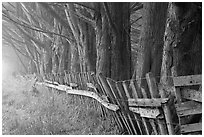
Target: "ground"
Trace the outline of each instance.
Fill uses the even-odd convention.
[[[30,75],[25,77],[20,76],[7,78],[2,81],[2,134],[5,135],[48,135],[54,134],[55,135],[88,135],[92,134],[96,135],[111,134],[119,134],[119,131],[111,115],[109,114],[105,117],[101,115],[100,106],[97,102],[90,98],[77,96],[78,95],[71,95],[64,93],[60,93],[42,86],[36,86],[36,90],[33,86],[34,80],[34,76]]]

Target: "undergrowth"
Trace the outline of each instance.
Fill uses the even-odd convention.
[[[104,117],[100,110],[100,106],[97,102],[90,98],[74,95],[64,93],[55,91],[42,86],[36,86],[36,89],[32,87],[34,79],[32,75],[25,78],[25,77],[10,78],[2,81],[2,134],[7,135],[72,135],[88,135],[92,134],[96,135],[113,134],[119,134],[119,132],[115,122],[114,123],[113,117],[109,113]]]

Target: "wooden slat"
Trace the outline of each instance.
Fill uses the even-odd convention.
[[[87,83],[91,83],[92,81],[91,82],[91,77],[89,72],[85,72],[87,73]],[[97,101],[93,100],[92,100],[93,105],[97,110],[97,104],[98,106]],[[93,90],[93,92],[97,93],[97,90]],[[88,87],[86,85],[87,88],[85,89],[88,89]],[[93,84],[93,83],[92,82],[92,84]]]
[[[96,74],[95,76],[93,72],[91,75],[93,79],[95,82],[95,87],[99,90],[97,90],[100,95],[104,95],[107,96],[107,93],[106,93],[104,88],[101,83],[98,77],[96,77]],[[118,122],[119,125],[118,126],[122,129],[124,130],[121,124],[120,119],[119,120],[116,113],[113,113],[113,115],[117,121],[115,122]],[[100,104],[101,108],[102,112],[103,111],[105,117],[107,113],[108,114],[109,111],[104,107],[101,105]]]
[[[160,98],[159,91],[157,87],[156,80],[153,76],[153,75],[151,72],[146,74],[146,78],[150,93],[151,94],[151,98]]]
[[[131,80],[130,83],[130,88],[132,92],[132,95],[134,99],[138,99],[143,97],[140,89],[137,84],[136,80]],[[147,134],[148,136],[150,133],[148,129],[148,123],[147,122],[149,121],[146,121],[146,118],[138,116],[138,119],[141,119],[140,124],[141,128],[143,129],[144,126],[144,130],[142,130],[144,136],[145,135]],[[136,112],[135,114],[137,115]]]
[[[100,73],[98,76],[98,81],[100,85],[103,89],[104,92],[111,98],[113,103],[116,104],[117,104],[115,99],[114,98],[113,93],[112,95],[111,91],[110,87],[109,87],[107,82]],[[115,118],[117,118],[119,123],[122,128],[123,129],[127,131],[128,131],[126,124],[120,111],[118,111],[115,116],[117,117]]]
[[[127,88],[125,90],[123,84],[125,83],[121,82],[116,82],[116,86],[119,92],[120,98],[125,101],[122,103],[124,104],[127,110],[126,112],[125,110],[125,113],[128,119],[127,119],[130,123],[131,129],[133,130],[132,132],[137,135],[138,134],[141,134],[139,130],[138,124],[137,126],[137,123],[134,124],[133,119],[135,117],[131,117],[131,113],[133,112],[129,111],[128,105],[126,92],[128,92],[127,87],[128,86],[124,86]],[[137,132],[139,131],[139,133]]]
[[[146,74],[146,78],[149,89],[151,96],[151,98],[158,98],[160,97],[158,87],[157,89],[156,79],[154,78],[152,73],[151,72]],[[167,129],[165,124],[161,124],[161,123],[165,123],[164,119],[158,119],[156,120],[159,126],[160,132],[162,135],[166,135],[167,134],[167,130],[165,129]]]
[[[151,135],[150,126],[152,124],[149,124],[153,122],[149,121],[149,119],[144,117],[141,118],[146,121],[144,122],[146,129],[147,127],[148,135]],[[142,88],[141,87],[141,91],[143,98],[147,98],[147,95],[144,89]]]
[[[200,102],[202,102],[202,92],[196,90],[190,89],[185,89],[181,91],[181,93],[182,97],[186,99],[193,100]]]
[[[87,87],[88,80],[87,73],[85,72],[83,73],[84,79],[84,89],[88,88]]]
[[[119,96],[120,92],[120,90],[119,92],[116,86],[116,83],[111,79],[107,78],[106,80],[111,90],[110,90],[113,96],[112,97],[115,101],[116,99],[117,104],[119,105],[121,110],[122,110],[121,112],[121,116],[124,122],[126,127],[129,134],[133,134],[133,132],[132,132],[130,123],[126,116],[122,111],[124,111],[124,112],[128,110],[129,109],[125,106],[124,102],[125,103],[122,99],[120,95]]]
[[[65,75],[64,80],[65,81],[65,85],[69,83],[68,78],[67,72],[65,71],[64,70]]]
[[[173,78],[174,86],[184,86],[197,85],[202,84],[202,75],[190,75],[188,76],[183,76],[175,77]]]
[[[121,81],[120,83],[116,83],[116,87],[117,91],[114,92],[117,92],[118,90],[119,96],[120,97],[124,107],[126,111],[123,111],[124,114],[126,118],[126,120],[131,130],[131,132],[133,135],[137,135],[138,134],[136,129],[136,125],[134,125],[133,121],[129,113],[130,113],[129,109],[128,108],[128,104],[126,95],[123,93],[125,92],[122,86],[122,85]]]
[[[133,80],[131,80],[130,84],[131,90],[132,88],[132,93],[135,99],[141,97],[142,97],[142,95],[138,95],[137,90],[135,84]]]
[[[180,104],[182,101],[180,90],[180,88],[178,88],[174,87],[174,92],[176,96],[177,104]],[[171,70],[172,72],[172,76],[175,77],[177,77],[177,73],[175,65],[174,68],[173,66]],[[173,79],[174,79],[175,78],[173,78]]]
[[[144,98],[140,98],[136,99],[130,98],[128,100],[129,106],[137,106],[152,107],[161,107],[161,105],[167,103],[169,99],[170,98],[150,98],[152,99]]]
[[[78,87],[78,89],[82,89],[81,86],[81,82],[79,74],[80,73],[76,73],[75,76],[76,81],[73,83],[76,83]]]
[[[53,88],[58,90],[65,91],[66,91],[66,93],[77,95],[80,95],[90,97],[97,100],[98,101],[107,108],[111,110],[116,111],[119,109],[118,105],[112,104],[107,102],[97,94],[96,93],[84,90],[77,90],[71,89],[67,86],[63,85],[59,85],[57,86],[52,84],[44,83],[43,83],[45,86]],[[39,84],[41,84],[40,82]]]
[[[199,106],[202,106],[202,104],[194,101],[187,101],[185,102],[184,102],[179,105],[177,104],[175,105],[176,107],[177,112],[179,112],[183,110],[191,109],[195,108]]]
[[[202,131],[202,123],[197,123],[193,124],[181,125],[181,133],[187,133],[191,132]]]
[[[98,83],[98,82],[94,73],[93,74],[89,73],[90,77],[90,83],[91,83],[96,87],[96,91],[95,92],[101,95],[101,94],[104,95],[106,94],[102,94],[102,90]],[[96,101],[97,108],[97,110],[98,108],[101,113],[102,117],[104,117],[105,119],[107,112],[106,113],[107,109],[101,105],[97,102]],[[114,119],[115,120],[116,120],[114,116],[113,115]],[[118,121],[115,122],[118,124]]]
[[[172,95],[168,98],[170,98],[167,103],[166,103],[162,106],[165,117],[166,122],[167,124],[168,134],[170,135],[174,135],[175,133],[173,124],[173,120],[174,114],[172,110],[171,111],[171,107],[174,107],[175,109],[174,100],[174,96]],[[158,87],[160,95],[161,95],[161,98],[166,98],[167,94],[164,92],[166,92],[163,87],[164,86],[159,85]]]
[[[155,108],[156,109],[150,108],[141,108],[129,107],[130,110],[141,115],[143,117],[150,118],[154,118],[155,120],[160,113],[159,109]]]
[[[66,77],[62,74],[60,74],[59,84],[60,82],[60,84],[64,84],[65,82],[64,81],[64,77]]]
[[[69,83],[72,83],[73,82],[72,78],[71,73],[68,73],[68,79]]]
[[[158,135],[159,134],[157,130],[155,120],[153,119],[149,119],[151,125],[155,134]]]
[[[181,118],[181,116],[185,116],[197,114],[202,114],[202,106],[199,106],[195,108],[182,110],[178,112],[178,114]]]
[[[132,113],[137,125],[136,132],[141,135],[141,133],[142,135],[144,131],[143,130],[142,124],[139,118],[139,115],[134,113]],[[126,94],[127,98],[131,98],[131,93],[130,95],[131,90],[128,88],[129,82],[127,81],[123,81],[123,84],[122,82],[124,90]]]

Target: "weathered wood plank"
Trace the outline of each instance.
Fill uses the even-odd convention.
[[[137,127],[136,132],[141,135],[141,134],[145,133],[143,128],[142,125],[141,121],[140,120],[142,119],[140,119],[138,114],[132,113],[137,125]],[[129,90],[128,85],[131,84],[127,81],[123,81],[123,84],[122,82],[124,90],[126,94],[127,98],[131,98],[130,92],[130,88]]]
[[[187,101],[180,104],[181,105],[176,104],[175,106],[178,113],[179,112],[185,110],[191,109],[195,108],[199,106],[201,107],[203,105],[201,103],[193,101]]]
[[[190,89],[183,89],[181,92],[182,97],[186,99],[193,100],[200,102],[202,102],[202,92],[196,90]]]
[[[157,135],[159,134],[156,127],[157,127],[154,119],[149,119],[151,125],[156,136]]]
[[[69,83],[72,83],[73,82],[72,78],[71,73],[68,73],[68,79]]]
[[[149,89],[151,96],[151,98],[160,98],[159,91],[157,87],[156,80],[153,76],[153,75],[151,72],[146,74],[146,79]]]
[[[146,74],[146,78],[150,93],[152,99],[153,98],[160,98],[159,91],[157,87],[156,80],[151,72]],[[160,132],[162,135],[166,135],[167,134],[166,125],[160,123],[165,123],[164,119],[158,119],[156,120],[159,126]],[[162,113],[161,115],[163,115]]]
[[[64,71],[65,75],[64,79],[65,83],[65,85],[69,83],[68,79],[68,75],[66,71]]]
[[[173,78],[174,86],[184,86],[197,85],[202,84],[202,75],[190,75],[188,76],[181,76],[175,77]]]
[[[151,125],[150,123],[151,123],[148,118],[142,117],[143,122],[145,127],[147,131],[147,134],[150,135],[151,135],[151,131],[149,129]],[[144,89],[142,88],[141,87],[141,91],[143,99],[148,97],[147,96],[147,95]]]
[[[129,134],[133,134],[132,129],[131,131],[130,123],[126,117],[126,116],[122,111],[125,111],[123,112],[127,111],[126,107],[123,101],[122,100],[122,99],[119,94],[121,92],[119,91],[118,90],[116,86],[116,84],[112,79],[106,78],[107,83],[111,90],[110,91],[113,96],[110,96],[114,99],[112,100],[116,100],[116,101],[119,106],[121,110],[122,108],[121,114],[122,119],[124,122],[126,127]]]
[[[187,133],[191,132],[202,131],[202,123],[197,123],[193,124],[181,125],[181,133]]]
[[[132,132],[137,135],[138,134],[142,134],[137,132],[138,131],[138,127],[137,123],[135,126],[133,120],[133,119],[130,114],[132,112],[130,111],[129,111],[127,99],[127,97],[125,93],[126,91],[125,92],[124,88],[122,84],[124,83],[120,82],[116,82],[116,87],[119,93],[121,99],[122,99],[124,107],[125,107],[127,111],[125,111],[125,115],[127,118],[127,120],[131,129],[131,133]]]
[[[157,117],[160,113],[159,109],[155,108],[156,109],[150,108],[142,108],[138,107],[140,108],[130,107],[128,108],[135,113],[137,113],[141,115],[143,117],[149,118],[153,118],[156,119]]]
[[[130,82],[130,86],[132,90],[132,95],[133,93],[134,98],[138,98],[142,96],[142,95],[139,96],[137,92],[137,91],[134,81],[133,80]]]
[[[173,135],[175,134],[173,124],[173,117],[174,113],[172,113],[177,111],[171,111],[170,106],[175,108],[174,105],[174,98],[172,94],[170,97],[170,99],[166,104],[165,102],[163,106],[162,107],[164,112],[165,118],[167,125],[168,133],[169,135]],[[161,98],[166,98],[166,94],[162,86],[160,84],[159,86],[159,92],[161,96]]]
[[[141,90],[137,84],[136,80],[131,80],[130,85],[130,89],[132,90],[132,94],[134,98],[135,99],[133,100],[138,99],[143,97],[142,94]],[[145,119],[147,118],[141,117],[139,115],[138,120],[140,117],[141,121],[141,124],[140,125],[144,127],[145,130],[141,130],[143,131],[143,134],[148,134],[149,136],[150,133],[148,129],[148,124],[150,124],[146,122],[149,122]],[[136,113],[135,113],[136,115],[138,114]],[[130,107],[130,104],[129,105]]]
[[[102,90],[99,84],[98,83],[98,82],[94,73],[89,73],[90,81],[91,84],[92,82],[92,85],[96,88],[94,89],[96,93],[103,95],[105,95]],[[99,104],[100,103],[96,101],[97,109],[98,111],[98,108],[103,118],[104,117],[105,118],[107,114],[107,109],[101,105]],[[114,114],[113,116],[115,120],[118,120],[117,119],[117,117],[116,119]],[[119,121],[116,121],[117,125],[118,124],[120,124],[118,122]],[[121,128],[120,125],[117,126],[119,126],[119,128]]]
[[[99,74],[97,78],[98,78],[98,81],[103,90],[103,92],[106,92],[104,93],[110,97],[112,102],[115,104],[117,104],[116,101],[118,101],[114,99],[114,95],[113,95],[109,86],[107,82],[103,76],[101,75],[103,74]],[[116,116],[118,120],[120,125],[122,128],[123,129],[127,131],[128,131],[126,124],[120,111],[119,111],[115,114],[118,114]]]
[[[180,88],[178,88],[174,87],[174,92],[176,96],[177,104],[180,104],[182,101],[180,90]],[[177,73],[175,65],[173,68],[172,66],[172,70],[171,68],[173,79],[175,78],[173,77],[177,77]]]
[[[180,117],[185,116],[198,114],[202,114],[202,107],[198,107],[196,108],[183,110],[178,112],[178,114]]]
[[[97,100],[99,102],[104,106],[109,109],[115,111],[117,111],[119,109],[118,105],[113,104],[106,102],[101,96],[96,93],[84,90],[78,90],[70,89],[70,87],[63,85],[59,85],[57,86],[52,84],[44,83],[39,83],[37,84],[42,84],[48,87],[63,91],[67,91],[65,92],[69,94],[80,95],[90,97]]]
[[[130,98],[128,100],[129,106],[137,106],[152,107],[161,107],[161,105],[167,103],[169,99],[170,98],[150,98],[152,99],[144,98],[140,98],[136,99]]]

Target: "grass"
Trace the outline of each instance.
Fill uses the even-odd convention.
[[[72,95],[64,93],[59,93],[51,89],[41,86],[37,86],[37,89],[32,88],[33,81],[34,79],[32,75],[26,78],[22,77],[14,78],[11,77],[6,80],[3,80],[2,85],[2,134],[5,135],[91,135],[89,134],[98,135],[102,135],[119,134],[119,131],[110,113],[104,118],[100,112],[99,105],[101,104],[95,105],[93,99],[85,97],[81,97],[76,95]]]

